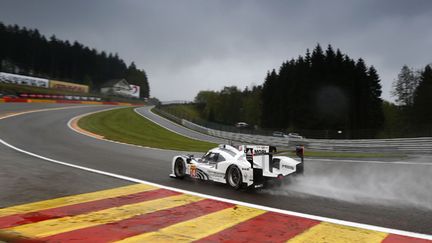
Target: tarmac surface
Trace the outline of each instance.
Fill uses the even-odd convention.
[[[193,138],[193,139],[205,141],[220,144],[229,143],[229,141],[225,139],[215,137],[195,131],[168,120],[156,114],[151,111],[152,106],[148,107],[147,106],[145,107],[138,108],[137,107],[136,112],[148,119],[158,124],[163,127],[187,137]]]
[[[275,187],[254,191],[235,191],[222,184],[208,183],[191,180],[178,180],[169,178],[172,157],[182,152],[146,148],[124,145],[96,139],[77,133],[66,125],[71,118],[86,113],[106,109],[111,106],[82,106],[67,109],[35,112],[0,120],[0,139],[19,148],[51,159],[135,178],[164,185],[220,197],[303,213],[420,233],[432,234],[432,181],[429,177],[432,173],[432,165],[428,157],[420,157],[403,160],[412,164],[401,164],[396,161],[386,161],[386,163],[373,163],[369,161],[359,161],[338,160],[332,161],[315,159],[311,160],[306,159],[304,176],[293,179],[280,187]],[[0,150],[0,208],[22,203],[26,203],[40,200],[126,185],[131,183],[117,179],[55,164],[21,153],[1,145]],[[67,105],[29,104],[10,104],[0,104],[0,115],[11,112],[45,108],[62,107]]]

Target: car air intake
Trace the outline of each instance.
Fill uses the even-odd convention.
[[[280,169],[280,159],[276,158],[273,158],[270,163],[270,167],[269,168],[270,172],[273,172],[273,168]]]

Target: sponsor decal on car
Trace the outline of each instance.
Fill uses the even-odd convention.
[[[253,148],[247,148],[245,149],[246,159],[250,162],[254,161],[253,160]]]
[[[293,167],[289,165],[284,164],[283,163],[282,168],[291,169],[289,170],[294,170],[294,167]]]
[[[225,174],[226,173],[214,171],[209,171],[207,172],[209,176],[217,178],[224,178]]]
[[[192,164],[190,167],[190,176],[195,178],[196,176],[197,178],[197,172],[196,174],[197,170],[196,165]]]
[[[268,153],[267,150],[256,149],[255,151],[254,149],[254,155],[263,155]]]

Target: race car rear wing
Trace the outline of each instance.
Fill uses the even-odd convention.
[[[273,154],[277,151],[276,147],[272,146],[254,145],[240,145],[239,150],[244,152],[246,154],[246,158],[251,164],[253,169],[254,168],[264,169],[270,167],[270,163],[272,160]],[[296,148],[295,152],[297,156],[301,159],[301,162],[304,162],[304,146],[302,145],[297,145]]]
[[[251,164],[252,168],[259,169],[264,169],[269,167],[269,163],[271,160],[272,155],[276,150],[276,148],[272,146],[254,145],[243,145],[239,147],[240,151],[244,152],[246,156],[246,160],[248,160]]]

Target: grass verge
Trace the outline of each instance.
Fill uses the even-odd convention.
[[[188,138],[177,134],[163,128],[135,113],[133,108],[121,108],[97,113],[83,117],[78,122],[78,126],[87,131],[103,136],[107,139],[126,143],[156,148],[176,150],[187,151],[204,152],[217,146],[216,144],[201,141]]]
[[[191,120],[203,119],[195,104],[172,104],[170,105],[164,105],[159,108],[159,109],[168,113],[184,119]]]
[[[159,126],[135,113],[133,108],[121,108],[97,113],[81,118],[78,122],[78,126],[87,131],[103,136],[107,139],[126,143],[156,148],[176,150],[186,151],[203,152],[207,151],[212,148],[218,146],[215,144],[192,139],[179,135]],[[344,152],[322,151],[317,151],[305,150],[305,157],[336,158],[402,158],[407,156],[401,154],[379,153],[364,153]],[[279,155],[285,155],[295,157],[295,153],[291,151],[281,151]]]

